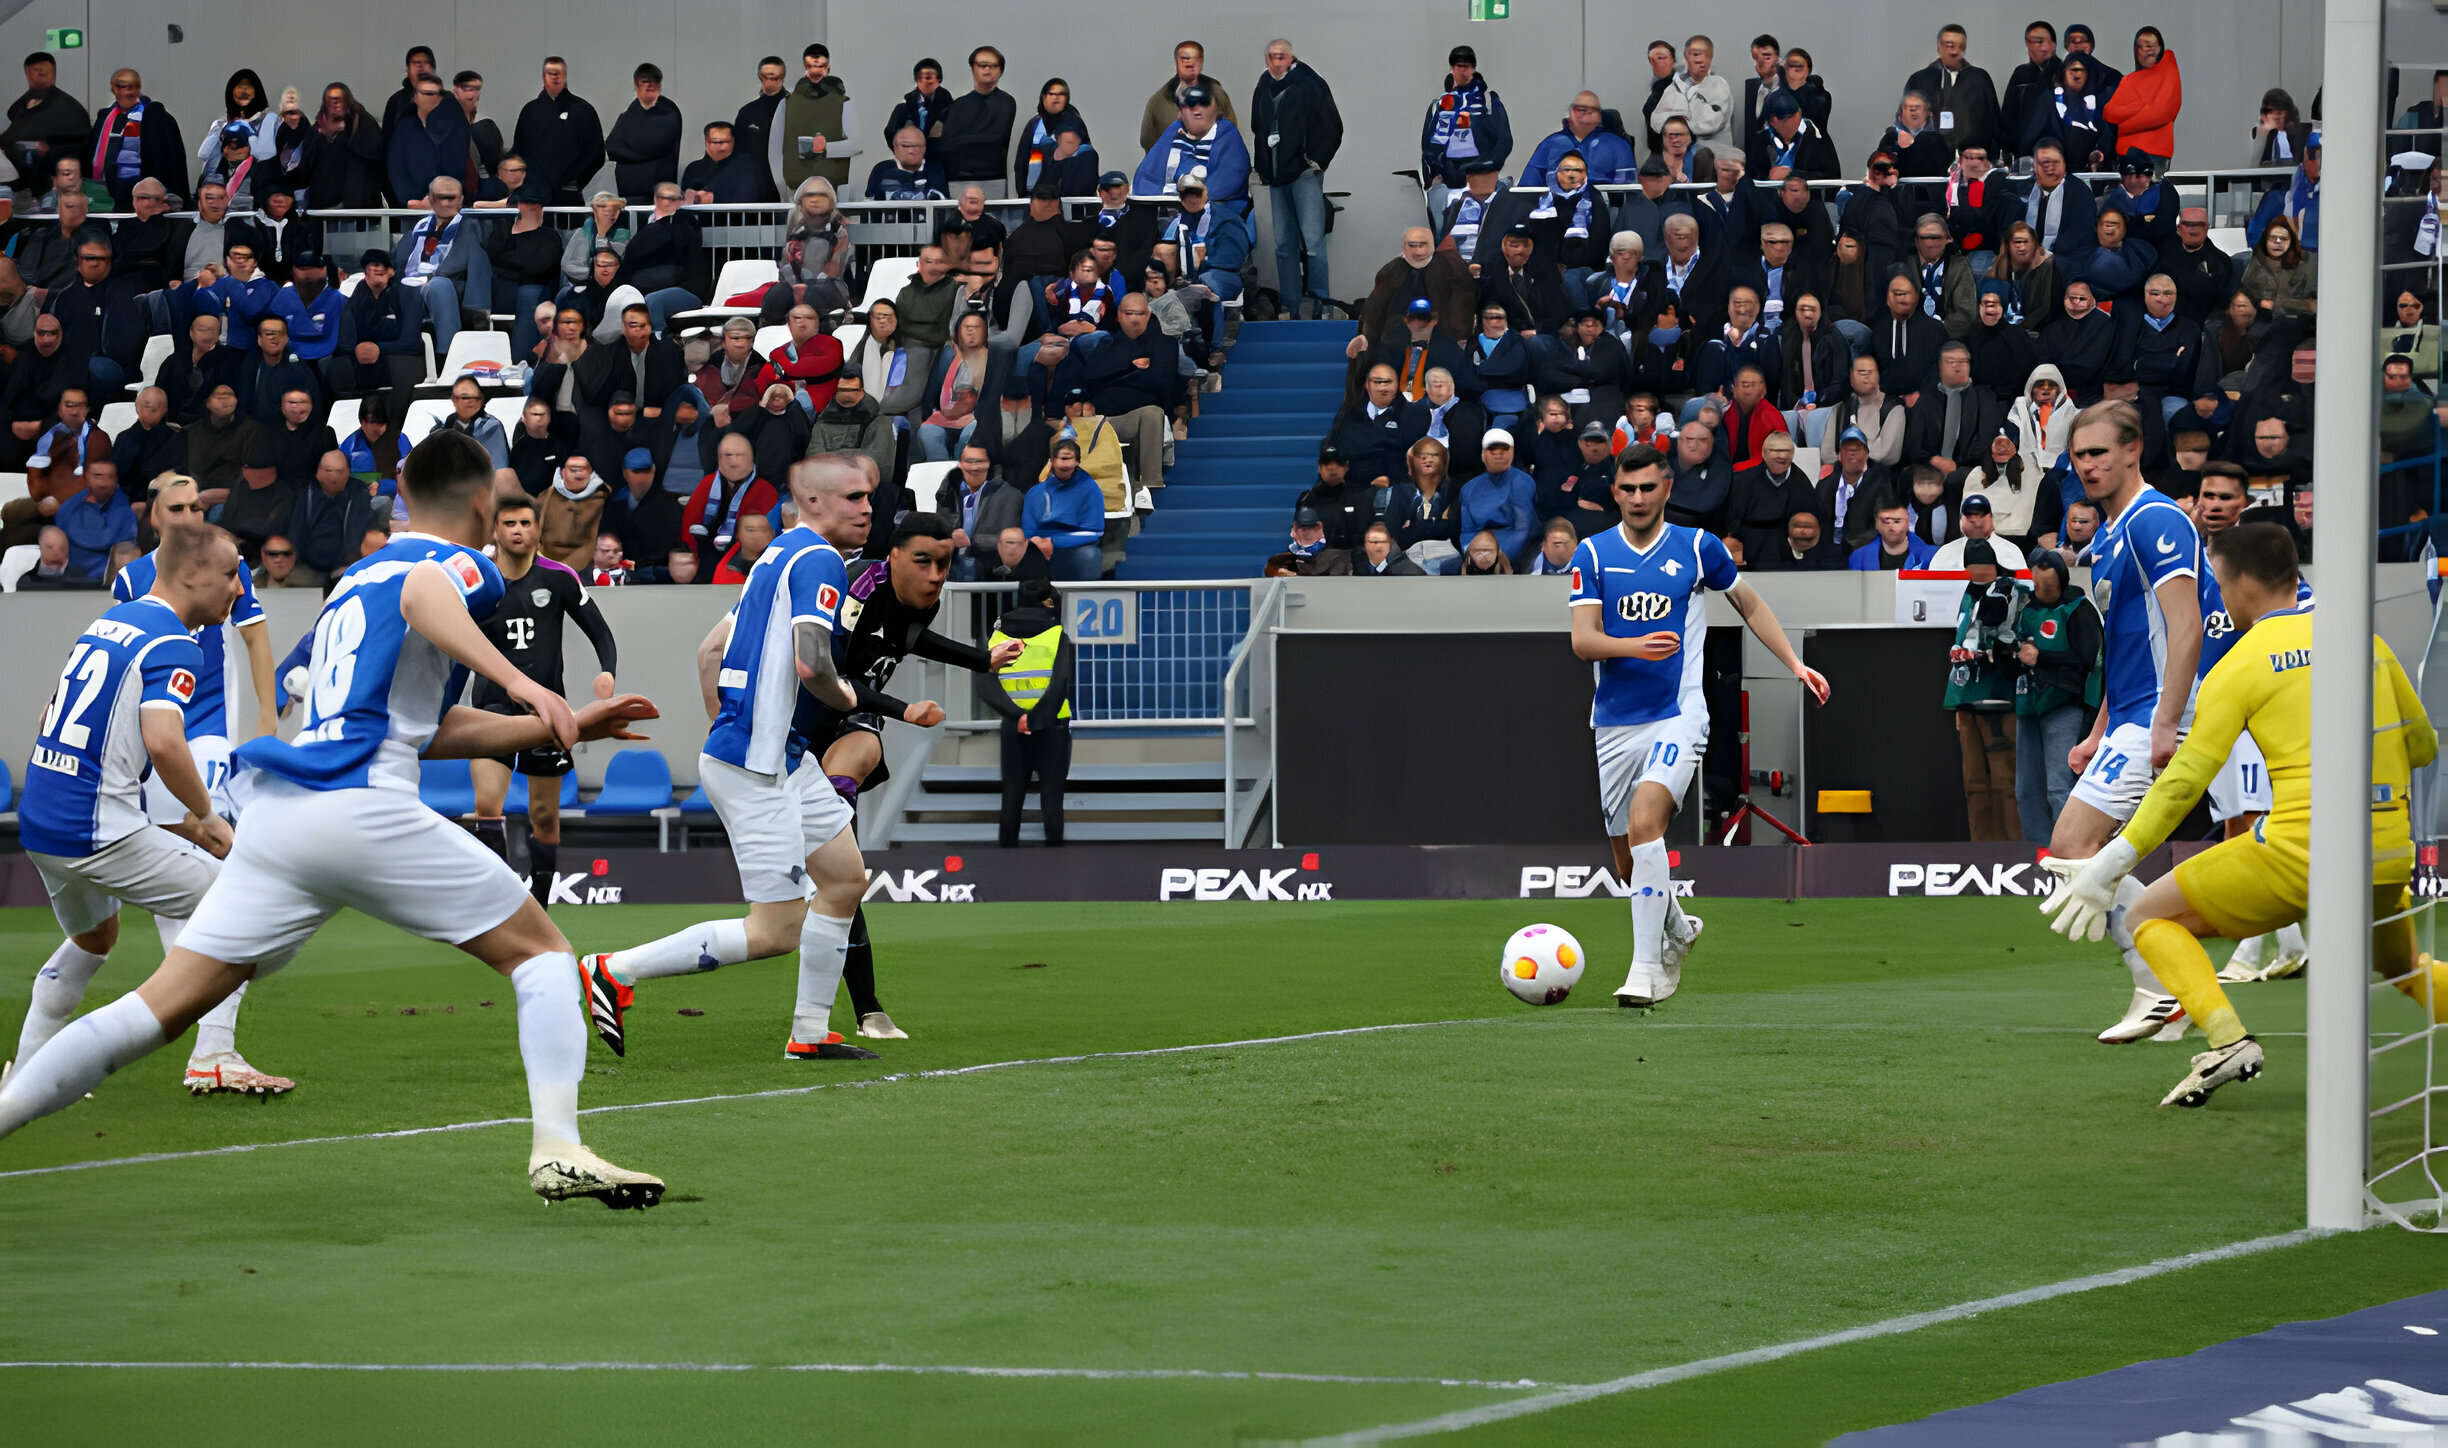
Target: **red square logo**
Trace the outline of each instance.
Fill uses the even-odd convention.
[[[463,591],[472,591],[480,587],[484,581],[482,571],[471,557],[463,553],[453,555],[448,563],[448,567],[455,575]]]
[[[192,702],[197,684],[195,673],[183,668],[173,670],[168,687],[170,692],[183,702]]]
[[[1570,571],[1570,587],[1573,592],[1580,592],[1583,586],[1581,571],[1576,564]]]
[[[829,613],[837,609],[840,599],[840,592],[830,584],[824,584],[819,587],[817,598],[819,608]]]

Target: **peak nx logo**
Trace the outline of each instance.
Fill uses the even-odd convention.
[[[1171,901],[1185,897],[1198,902],[1215,902],[1241,898],[1258,901],[1298,902],[1332,900],[1333,882],[1324,880],[1295,880],[1296,876],[1320,870],[1319,856],[1313,853],[1304,855],[1295,868],[1247,870],[1166,868],[1160,872],[1159,901]]]
[[[1630,892],[1628,884],[1616,878],[1610,867],[1573,865],[1551,866],[1532,866],[1521,868],[1517,897],[1525,899],[1545,897],[1559,899],[1590,898],[1602,891],[1615,898],[1627,898]],[[1674,894],[1684,897],[1693,896],[1693,881],[1673,880]],[[1680,851],[1670,851],[1669,869],[1680,865]]]
[[[1888,866],[1887,893],[1890,897],[1913,894],[1928,896],[1954,896],[1970,892],[1992,896],[2044,897],[2054,892],[2057,879],[2033,862],[1996,865],[1987,869],[1977,864],[1937,863],[1921,864],[1899,863]]]
[[[585,872],[566,874],[556,872],[552,875],[547,898],[548,905],[586,905],[623,903],[623,886],[608,881],[610,862],[598,857]],[[592,879],[604,883],[589,883]]]
[[[940,869],[868,871],[868,887],[861,899],[867,903],[881,899],[895,903],[976,903],[975,882],[955,882],[943,877],[960,873],[966,864],[960,855],[946,856]]]

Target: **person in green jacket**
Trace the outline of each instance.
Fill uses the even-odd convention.
[[[979,676],[981,700],[1003,718],[1001,741],[1002,790],[998,843],[1006,849],[1018,846],[1023,803],[1032,771],[1037,777],[1046,845],[1057,848],[1063,844],[1063,799],[1071,757],[1071,698],[1076,666],[1076,648],[1060,624],[1058,593],[1046,579],[1025,579],[1018,584],[1015,606],[1004,613],[990,636],[989,653],[1017,640],[1022,652],[999,673]]]
[[[1988,540],[1976,539],[1965,544],[1964,565],[1970,579],[1960,610],[1943,705],[1955,714],[1971,840],[1981,842],[2012,840],[2018,836],[2014,789],[2016,737],[2012,726],[2015,677],[2019,669],[2013,646],[2015,620],[2026,595],[2012,576],[2002,576]]]
[[[2042,845],[2049,843],[2055,819],[2070,794],[2075,774],[2068,762],[2069,751],[2086,735],[2101,693],[2102,620],[2088,594],[2072,588],[2064,553],[2044,548],[2031,555],[2032,591],[2016,618],[2014,637],[2021,670],[2015,680],[2014,710],[2017,734],[2015,793],[2024,841]]]
[[[861,153],[857,113],[843,82],[830,73],[829,49],[823,43],[811,43],[803,53],[803,75],[783,104],[782,189],[792,191],[810,176],[821,176],[838,188],[848,185],[852,159]]]

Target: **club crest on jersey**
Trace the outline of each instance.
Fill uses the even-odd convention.
[[[1674,602],[1667,594],[1643,592],[1623,596],[1617,600],[1616,611],[1619,618],[1627,622],[1653,622],[1668,618]]]
[[[1681,565],[1679,560],[1669,559],[1662,566],[1663,571],[1671,578],[1679,576]]]
[[[541,608],[549,605],[551,597],[550,592],[546,589],[538,588],[531,591],[531,602],[537,607]]]
[[[832,584],[821,584],[818,589],[817,600],[818,606],[829,613],[837,610],[841,600],[841,593]]]
[[[197,679],[194,673],[183,668],[173,670],[168,683],[168,691],[183,703],[192,702],[197,685]]]
[[[481,587],[483,580],[482,572],[474,559],[463,553],[456,553],[451,556],[446,565],[455,576],[464,591],[472,591]]]

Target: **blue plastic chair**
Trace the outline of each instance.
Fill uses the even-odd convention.
[[[455,818],[474,812],[475,796],[469,762],[463,759],[421,761],[419,780],[419,795],[427,806],[448,818]]]
[[[643,816],[672,804],[673,784],[668,764],[657,749],[622,750],[608,761],[602,791],[585,807],[589,816]]]
[[[530,793],[529,776],[513,773],[504,807],[505,815],[514,814],[523,815],[528,812]],[[576,772],[561,777],[561,788],[558,803],[563,811],[578,809],[579,795]]]
[[[713,808],[701,783],[696,789],[680,806],[682,812],[690,814],[714,814]]]

